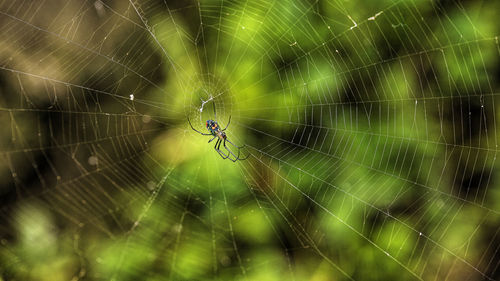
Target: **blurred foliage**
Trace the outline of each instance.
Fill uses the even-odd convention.
[[[15,1],[0,2],[0,122],[5,128],[0,137],[0,194],[2,201],[0,249],[0,279],[5,280],[485,280],[500,278],[498,249],[500,245],[497,126],[500,53],[497,18],[499,1],[322,1],[76,1]],[[198,130],[205,132],[205,120],[214,118],[214,107],[219,124],[225,127],[231,115],[227,137],[237,145],[248,145],[241,152],[252,157],[240,162],[222,161],[208,140],[189,129],[187,117]]]

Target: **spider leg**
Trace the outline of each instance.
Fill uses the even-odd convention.
[[[228,122],[225,128],[220,131],[225,131],[228,127],[230,123],[231,119],[231,115],[230,114]],[[215,119],[213,120],[217,120],[216,114],[215,103],[215,102],[213,103],[214,117]]]
[[[224,146],[229,153],[235,157],[235,159],[234,160],[230,158],[233,162],[236,162],[238,160],[244,160],[248,158],[248,154],[245,158],[240,158],[240,148],[238,148],[238,155],[235,155],[226,145],[224,141]],[[232,144],[229,140],[227,141]],[[235,147],[237,147],[236,145]]]
[[[226,126],[222,131],[225,131],[229,125],[231,120],[231,114],[229,117],[229,120]]]
[[[208,143],[212,142],[217,136],[214,136],[213,138],[208,141]]]
[[[241,147],[236,145],[230,141],[228,140],[227,140],[230,144],[239,149],[241,149],[245,147],[245,145],[241,146]]]
[[[238,158],[233,159],[229,157],[227,158],[233,162],[235,162],[240,159]]]
[[[227,150],[229,154],[233,155],[235,157],[235,161],[232,162],[234,162],[239,159],[239,155],[237,156],[227,147],[225,141],[226,143],[226,139],[224,139],[223,145],[226,150]],[[232,160],[231,157],[230,159]]]
[[[250,155],[249,153],[247,156],[243,158],[239,158],[239,160],[246,160]]]
[[[244,146],[241,147],[237,146],[230,141],[226,139],[225,138],[224,145],[224,146],[229,152],[230,153],[234,156],[235,156],[236,160],[244,160],[248,158],[249,156],[248,154],[246,157],[242,158],[240,158],[240,151]],[[229,142],[232,145],[238,149],[238,154],[237,156],[226,146],[225,141]]]
[[[232,159],[228,156],[230,155],[227,155],[221,151],[217,149],[215,150],[218,152],[222,159],[228,159],[226,158]]]
[[[227,159],[228,157],[229,156],[225,154],[217,148],[217,145],[221,146],[220,145],[221,141],[222,140],[218,139],[215,144],[214,147],[214,148],[223,159]]]
[[[212,135],[210,134],[203,133],[195,129],[192,125],[189,118],[187,118],[188,120],[188,122],[192,129],[193,130],[197,132],[202,135]]]
[[[234,157],[237,157],[235,158],[239,159],[240,153],[240,148],[236,146],[235,146],[238,150],[238,155]],[[225,148],[229,150],[227,146],[225,145],[225,141],[226,141],[233,145],[234,147],[234,144],[230,141],[226,139],[224,141],[224,146],[227,147]],[[234,153],[233,154],[234,156]]]
[[[214,146],[214,149],[217,150],[217,146],[220,141],[220,139],[217,139],[217,140]]]
[[[218,151],[217,150],[217,146],[220,140],[218,138],[214,146],[214,150]]]

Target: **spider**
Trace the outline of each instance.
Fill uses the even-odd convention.
[[[203,133],[195,129],[192,125],[188,117],[188,121],[192,129],[198,133],[205,136],[212,136],[214,137],[207,142],[209,143],[213,141],[213,140],[217,138],[214,148],[223,159],[228,159],[234,162],[238,160],[243,160],[247,159],[249,155],[244,158],[240,158],[240,151],[244,146],[239,147],[227,139],[227,135],[226,135],[225,131],[229,125],[231,120],[231,116],[229,116],[229,121],[224,129],[220,129],[219,124],[214,120],[206,120],[206,127],[210,133]],[[233,146],[238,149],[237,155],[230,150],[226,145],[226,142],[230,143]],[[227,154],[220,150],[221,143],[228,152]],[[213,104],[214,115],[214,119],[217,119],[216,114],[215,105]],[[233,159],[229,156],[231,155],[235,158]]]

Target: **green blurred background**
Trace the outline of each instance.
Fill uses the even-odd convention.
[[[55,0],[38,1],[0,0],[0,157],[0,280],[500,280],[500,188],[498,182],[498,97],[500,86],[499,1],[438,1],[416,0],[339,1],[331,0],[302,1],[156,0]],[[196,129],[206,133],[205,120],[216,119],[222,127],[230,123],[226,134],[249,159],[235,162],[221,159],[207,138],[190,129],[187,117]]]

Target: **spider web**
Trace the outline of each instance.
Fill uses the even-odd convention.
[[[500,218],[497,157],[498,152],[496,115],[500,50],[495,23],[498,2],[415,1],[234,1],[0,1],[0,120],[4,130],[0,137],[1,250],[1,275],[7,279],[33,279],[55,273],[61,280],[136,279],[198,280],[202,279],[263,280],[499,280]],[[215,119],[224,128],[231,116],[227,137],[237,145],[247,145],[242,151],[250,159],[234,163],[220,158],[206,138],[190,130],[188,116],[197,130],[204,131],[205,119]]]

